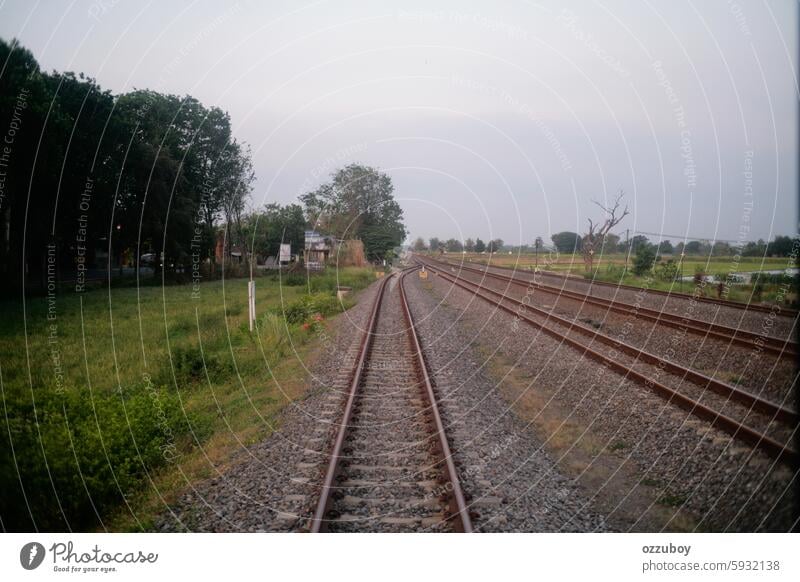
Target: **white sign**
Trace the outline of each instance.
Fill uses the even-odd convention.
[[[291,244],[280,244],[279,262],[289,262],[291,258]]]

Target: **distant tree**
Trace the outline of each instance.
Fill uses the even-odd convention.
[[[486,246],[483,240],[479,238],[477,238],[475,244],[475,252],[480,253],[482,253],[486,251]]]
[[[604,238],[601,250],[605,253],[612,253],[616,252],[619,246],[620,238],[619,236],[613,233],[608,233]]]
[[[788,236],[779,236],[781,235],[775,237],[774,241],[768,244],[768,254],[771,256],[787,257],[791,254],[794,241],[795,240]]]
[[[654,263],[656,259],[656,255],[653,246],[648,244],[646,245],[640,245],[637,250],[633,265],[633,272],[637,275],[641,276],[653,269]]]
[[[426,250],[425,240],[421,237],[417,237],[414,242],[412,247],[415,252],[422,252]]]
[[[650,246],[651,243],[647,237],[643,235],[636,235],[631,238],[630,242],[631,248],[631,252],[635,254],[640,247],[645,247]]]
[[[684,245],[684,253],[691,255],[697,255],[701,253],[703,249],[703,244],[699,241],[690,241]]]
[[[243,230],[245,234],[245,242],[249,250],[258,255],[278,257],[280,244],[290,244],[293,252],[297,253],[304,243],[304,234],[306,223],[302,207],[296,203],[283,206],[277,203],[272,203],[265,206],[263,210],[251,213],[243,218]]]
[[[389,251],[400,245],[406,236],[402,209],[393,196],[394,188],[389,176],[372,167],[355,164],[350,164],[334,173],[330,181],[320,186],[317,190],[304,194],[300,198],[305,207],[308,221],[313,228],[319,228],[339,238],[357,238],[362,240],[367,257],[371,260],[384,260]]]
[[[445,245],[445,249],[449,252],[460,252],[463,250],[463,246],[461,242],[455,239],[450,238],[446,241]]]
[[[570,253],[579,252],[581,249],[581,238],[578,233],[567,231],[554,234],[550,237],[557,250],[561,253]]]
[[[467,238],[464,244],[464,249],[468,252],[474,252],[475,250],[475,242],[472,238]]]
[[[499,251],[502,247],[504,243],[502,239],[496,239],[490,241],[487,246],[487,252],[491,253],[495,253]]]
[[[730,246],[727,242],[718,241],[713,244],[712,251],[713,256],[727,256],[732,254],[732,250]]]
[[[675,249],[673,245],[670,240],[663,240],[658,245],[659,252],[671,255],[675,253]]]
[[[429,239],[429,247],[431,252],[435,252],[439,251],[442,245],[441,241],[438,238],[434,237]]]

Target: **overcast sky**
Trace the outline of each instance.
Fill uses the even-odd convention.
[[[797,232],[797,3],[793,1],[630,1],[576,2],[570,9],[562,2],[375,2],[162,2],[98,0],[92,2],[0,1],[0,37],[17,37],[47,70],[84,72],[115,93],[142,88],[192,96],[230,112],[237,138],[252,145],[257,179],[253,203],[289,202],[327,178],[332,170],[353,160],[377,166],[391,175],[412,237],[501,238],[512,245],[563,230],[584,231],[587,217],[599,216],[591,200],[609,201],[622,188],[633,211],[617,231],[665,233],[673,240],[686,236],[737,240],[752,200],[749,240]]]

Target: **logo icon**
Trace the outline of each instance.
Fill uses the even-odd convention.
[[[23,546],[20,552],[20,562],[23,568],[27,570],[33,570],[40,566],[45,557],[45,549],[43,545],[37,542],[29,542]]]

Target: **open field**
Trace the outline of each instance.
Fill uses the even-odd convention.
[[[730,272],[739,272],[777,271],[797,266],[787,257],[741,257],[736,263],[732,257],[685,256],[681,270],[683,277],[691,277],[700,270],[705,274],[726,276]],[[596,280],[680,293],[693,293],[692,281],[665,281],[656,277],[638,276],[631,272],[634,257],[630,258],[626,271],[625,254],[607,254],[595,259],[595,276]],[[505,252],[492,255],[480,253],[446,253],[441,257],[451,261],[462,260],[479,264],[515,268],[525,270],[534,269],[537,264],[536,256],[532,253],[512,254]],[[797,301],[796,292],[781,292],[779,285],[767,283],[764,287],[760,297],[754,296],[752,284],[739,284],[728,286],[725,298],[746,303],[763,301],[772,302],[780,296],[785,304]],[[540,269],[573,276],[588,277],[582,255],[558,255],[540,252],[538,259],[538,265]],[[707,289],[706,296],[717,297],[718,291],[712,283]],[[670,260],[670,256],[664,256],[663,260]]]
[[[336,283],[361,289],[374,280],[372,270],[351,268],[312,277],[293,275],[281,285],[275,276],[257,278],[258,330],[250,334],[247,322],[247,280],[240,279],[185,286],[101,289],[78,296],[69,289],[59,295],[4,303],[0,334],[3,409],[12,435],[13,449],[4,430],[0,456],[3,500],[22,499],[18,478],[22,480],[27,506],[3,504],[4,528],[56,530],[104,528],[115,530],[148,529],[152,517],[188,482],[207,476],[226,463],[236,448],[261,440],[274,429],[273,419],[283,406],[305,393],[307,381],[304,366],[314,359],[313,347],[321,341],[330,317],[353,304],[349,297],[343,305],[335,297]]]

